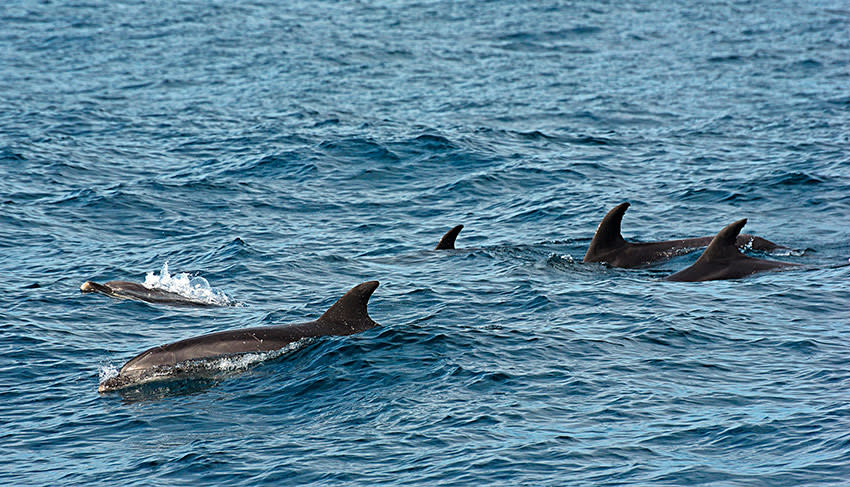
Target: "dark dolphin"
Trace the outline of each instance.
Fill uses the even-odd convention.
[[[583,262],[604,262],[612,266],[626,268],[637,267],[669,259],[678,255],[685,254],[709,245],[713,237],[701,237],[657,242],[635,243],[625,241],[621,234],[621,224],[623,216],[630,205],[627,201],[610,210],[600,223],[584,257]],[[772,251],[777,249],[786,248],[760,237],[745,234],[737,237],[736,246],[751,248],[758,251]]]
[[[434,250],[455,249],[455,241],[457,237],[460,232],[464,227],[463,225],[457,225],[448,231],[440,240]]]
[[[747,219],[742,219],[727,226],[714,237],[708,247],[693,265],[667,277],[666,280],[671,281],[689,282],[715,280],[736,279],[744,277],[754,273],[788,267],[797,267],[801,264],[789,263],[755,258],[744,255],[738,250],[736,240]]]
[[[369,281],[360,284],[351,289],[315,321],[304,323],[250,328],[217,332],[178,341],[146,350],[127,362],[120,370],[118,375],[106,380],[99,385],[98,391],[102,393],[154,380],[164,379],[181,372],[179,366],[200,360],[245,353],[274,351],[299,340],[310,337],[349,335],[367,330],[379,325],[368,316],[367,304],[371,295],[380,284],[376,281]]]
[[[176,293],[154,288],[149,288],[139,283],[124,281],[111,281],[101,284],[91,281],[85,281],[80,288],[81,292],[86,293],[99,293],[115,298],[136,300],[150,303],[180,306],[205,307],[218,306],[214,304],[196,300]]]

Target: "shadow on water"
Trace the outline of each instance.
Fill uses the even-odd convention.
[[[167,398],[197,395],[205,392],[226,379],[222,378],[189,378],[171,379],[148,383],[135,386],[104,394],[105,397],[114,394],[120,396],[123,404],[128,405],[145,402],[156,402]]]

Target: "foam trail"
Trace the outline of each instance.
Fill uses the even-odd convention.
[[[143,285],[149,288],[154,288],[176,293],[194,300],[220,306],[227,306],[235,304],[224,292],[211,287],[209,283],[205,278],[198,276],[191,276],[186,273],[182,273],[171,275],[168,269],[168,262],[166,261],[163,265],[159,275],[152,271],[147,273]]]
[[[225,356],[212,359],[204,360],[206,367],[213,370],[219,370],[224,372],[241,371],[249,368],[258,363],[273,359],[300,348],[314,340],[311,338],[302,338],[279,349],[265,352],[255,352]]]

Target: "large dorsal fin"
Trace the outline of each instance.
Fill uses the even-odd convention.
[[[741,254],[736,245],[736,240],[740,232],[747,222],[747,219],[741,219],[724,227],[714,238],[698,260],[697,263],[704,263],[725,258],[733,257]]]
[[[379,281],[367,281],[352,288],[324,313],[318,320],[327,322],[345,324],[358,331],[361,331],[378,325],[368,316],[367,304],[372,294],[379,285]]]
[[[455,241],[457,237],[460,232],[464,227],[463,225],[457,225],[444,234],[435,248],[435,250],[455,249]]]
[[[621,246],[626,243],[621,234],[621,223],[624,214],[629,207],[631,203],[625,202],[610,210],[599,224],[586,254],[585,259],[586,262],[601,252]]]

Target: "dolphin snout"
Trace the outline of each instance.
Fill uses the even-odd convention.
[[[122,388],[126,385],[126,379],[120,375],[109,378],[98,385],[98,392],[101,393],[107,392]]]

